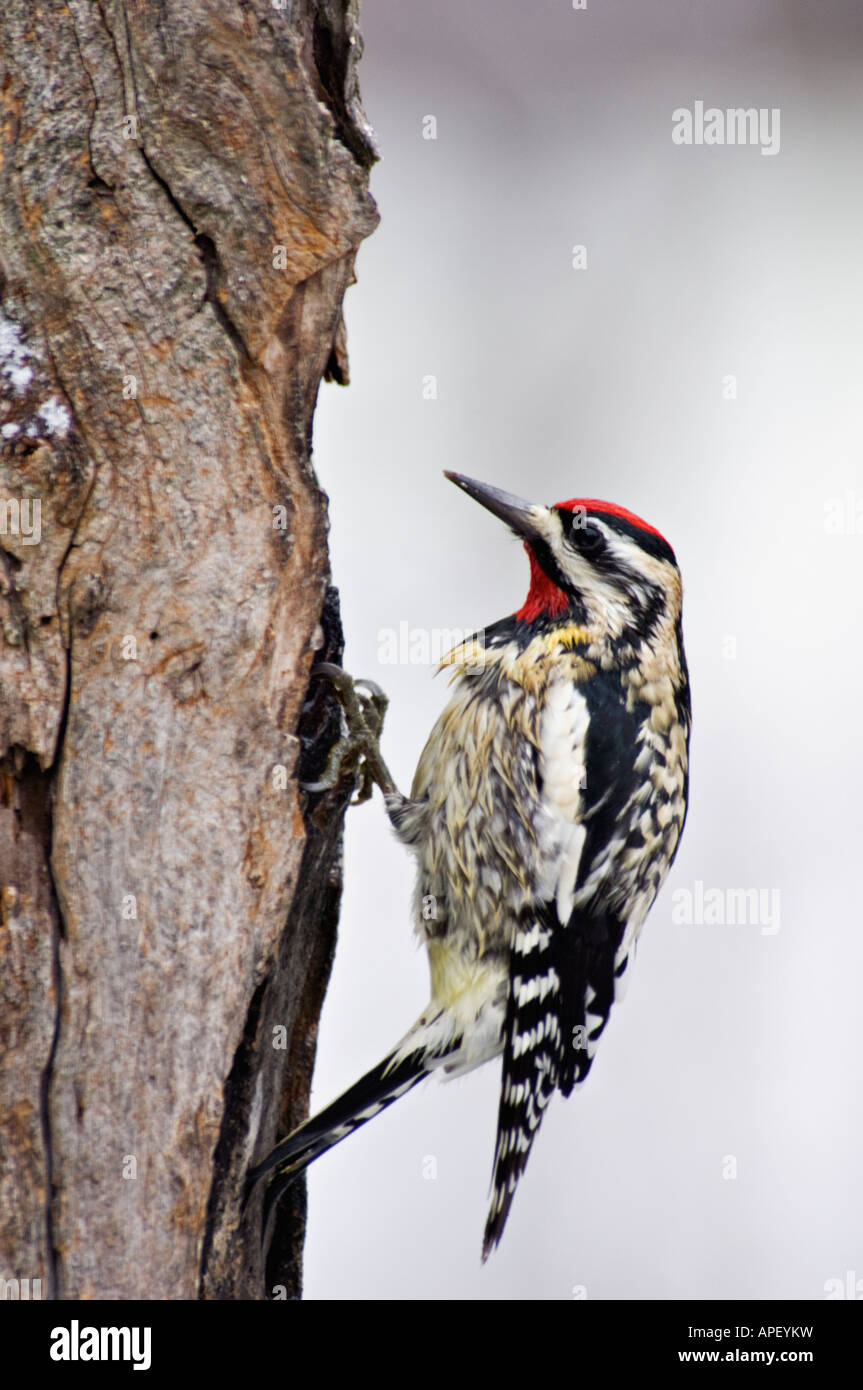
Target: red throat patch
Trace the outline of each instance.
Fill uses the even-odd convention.
[[[532,622],[541,616],[550,617],[560,616],[570,604],[567,595],[549,579],[541,567],[529,544],[525,542],[525,547],[530,563],[530,588],[525,602],[515,615],[516,619],[525,622]]]

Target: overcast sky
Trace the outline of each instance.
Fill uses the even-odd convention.
[[[384,750],[403,790],[447,691],[431,665],[380,663],[385,631],[475,628],[515,610],[526,592],[527,564],[516,540],[440,476],[449,467],[545,503],[580,495],[605,497],[638,512],[670,538],[682,567],[694,710],[690,816],[676,864],[645,925],[626,1000],[615,1009],[585,1087],[549,1108],[499,1250],[483,1268],[479,1259],[494,1145],[499,1063],[448,1084],[425,1083],[311,1169],[306,1297],[392,1299],[823,1298],[829,1280],[863,1279],[863,1051],[860,814],[863,571],[861,178],[863,14],[858,4],[591,0],[582,12],[562,0],[444,0],[434,5],[365,0],[361,90],[384,157],[371,176],[383,221],[361,252],[346,307],[352,386],[322,388],[316,424],[315,465],[331,500],[333,567],[342,592],[349,669],[378,679],[392,697]],[[427,1001],[427,965],[408,923],[413,864],[392,836],[379,799],[348,814],[345,899],[335,969],[323,1016],[312,1103],[324,1104],[384,1054]],[[675,144],[675,112],[761,110],[760,143]],[[713,923],[698,901],[730,905],[739,889],[759,889],[754,921]]]

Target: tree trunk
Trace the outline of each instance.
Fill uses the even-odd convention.
[[[343,0],[96,0],[6,0],[0,12],[0,618],[0,756],[0,1047],[0,1278],[41,1279],[43,1297],[184,1299],[299,1295],[302,1196],[277,1227],[268,1281],[261,1270],[258,1202],[240,1219],[244,1170],[306,1108],[317,1022],[335,940],[344,791],[308,799],[297,784],[320,767],[340,725],[332,699],[318,681],[307,699],[312,660],[341,656],[337,597],[329,588],[325,502],[309,462],[313,410],[321,376],[347,381],[341,306],[359,244],[378,220],[366,183],[375,152],[357,99],[357,4]]]

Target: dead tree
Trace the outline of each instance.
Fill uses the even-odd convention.
[[[329,587],[325,500],[310,464],[312,418],[321,377],[347,382],[342,303],[358,246],[378,220],[367,184],[375,149],[359,105],[356,68],[360,50],[356,0],[67,0],[7,0],[0,11],[0,616],[0,887],[0,1279],[41,1279],[43,1296],[174,1299],[296,1296],[304,1214],[301,1194],[277,1228],[268,1280],[261,1269],[257,1222],[238,1215],[245,1166],[306,1110],[319,1012],[331,962],[340,889],[340,832],[347,791],[309,801],[298,784],[318,771],[339,728],[331,697],[308,678],[313,659],[341,656],[337,598]]]

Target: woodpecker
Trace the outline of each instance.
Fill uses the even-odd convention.
[[[382,691],[329,666],[350,726],[324,786],[337,775],[339,760],[359,749],[365,774],[381,787],[390,822],[419,863],[413,917],[430,963],[431,999],[421,1016],[386,1057],[336,1101],[285,1138],[250,1175],[249,1188],[272,1171],[268,1210],[306,1165],[430,1075],[458,1076],[503,1054],[491,1198],[483,1242],[483,1261],[501,1239],[515,1192],[549,1101],[556,1090],[566,1097],[586,1078],[614,1001],[619,995],[643,922],[674,860],[687,814],[690,694],[681,623],[682,583],[674,553],[660,532],[621,506],[593,499],[571,499],[546,508],[453,472],[449,479],[508,526],[523,543],[530,563],[530,590],[519,611],[468,638],[443,659],[454,675],[452,696],[428,738],[408,798],[397,790],[376,745],[383,713]]]

